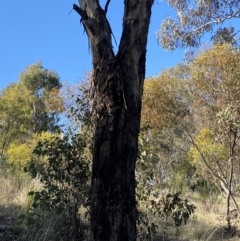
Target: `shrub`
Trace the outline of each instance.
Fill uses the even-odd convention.
[[[39,178],[43,186],[41,190],[28,192],[33,199],[33,203],[28,213],[20,217],[25,221],[29,228],[26,236],[32,236],[36,237],[45,231],[45,240],[82,240],[85,238],[87,225],[79,212],[80,209],[85,210],[85,219],[88,215],[89,197],[90,184],[89,186],[90,169],[89,166],[90,162],[85,150],[87,138],[83,133],[70,137],[60,138],[55,136],[53,140],[40,141],[33,152],[34,156],[28,168],[25,168],[25,171],[30,172],[33,178]],[[40,158],[47,158],[48,162],[36,162]],[[44,229],[47,222],[49,224]]]

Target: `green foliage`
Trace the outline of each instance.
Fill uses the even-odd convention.
[[[198,176],[196,178],[195,176],[196,181],[193,180],[193,182],[190,188],[193,190],[191,191],[196,191],[199,198],[204,201],[209,200],[209,201],[212,200],[216,199],[216,196],[217,198],[219,194],[219,190],[216,185],[212,180],[204,180],[202,177]]]
[[[188,200],[180,198],[180,194],[182,193],[178,192],[180,193],[170,194],[166,195],[166,197],[162,199],[163,207],[160,213],[162,216],[168,218],[166,217],[171,216],[176,226],[179,226],[184,222],[185,225],[187,221],[194,212],[194,210],[197,208],[192,204],[190,204]]]
[[[149,148],[148,143],[145,139],[140,137],[139,144],[139,155],[137,163],[137,169],[136,180],[137,186],[136,190],[137,202],[137,221],[139,237],[142,240],[152,240],[153,236],[157,234],[160,223],[159,216],[163,219],[171,216],[173,221],[176,226],[179,226],[187,221],[193,213],[196,207],[192,203],[191,205],[187,199],[182,199],[179,192],[175,194],[169,194],[165,197],[161,197],[162,189],[164,188],[162,184],[158,182],[157,173],[155,169],[157,157],[154,153],[152,148]]]
[[[26,70],[21,73],[19,80],[16,84],[11,84],[6,88],[1,91],[0,96],[0,159],[8,161],[10,157],[10,163],[17,162],[26,164],[30,159],[30,153],[32,149],[31,139],[34,139],[33,134],[36,133],[40,134],[43,132],[54,132],[59,130],[58,118],[63,109],[62,99],[58,95],[61,86],[59,78],[57,74],[44,68],[40,63],[29,66]],[[15,158],[16,156],[16,160],[12,160]]]
[[[58,97],[58,92],[61,87],[59,76],[54,72],[44,68],[40,62],[37,62],[36,64],[29,66],[26,70],[21,73],[18,85],[20,90],[29,93],[29,97],[28,101],[32,104],[32,115],[33,133],[40,133],[43,131],[49,131],[53,132],[59,129],[57,124],[58,120],[57,114],[63,110],[63,105],[62,101],[60,97]]]
[[[174,163],[171,172],[169,169],[171,168],[169,162],[175,159],[170,156],[174,154],[176,158],[178,154],[173,152],[174,148],[170,140],[176,141],[176,135],[170,136],[169,132],[163,135],[165,129],[158,131],[156,125],[152,127],[157,129],[152,133],[152,128],[146,126],[141,129],[141,133],[139,137],[139,149],[136,172],[136,176],[137,216],[138,238],[141,240],[153,240],[153,237],[158,233],[163,221],[168,217],[171,216],[174,224],[178,226],[186,222],[194,211],[195,210],[195,206],[189,203],[189,200],[180,198],[180,193],[170,194],[165,197],[162,195],[164,189],[169,188],[174,191],[179,190],[180,184],[172,181],[179,173],[179,179],[184,187],[187,185],[195,170],[188,160],[186,155],[181,154],[181,161]],[[168,168],[163,168],[163,160],[166,156],[166,165]],[[174,164],[178,171],[178,173],[174,168]],[[159,136],[165,137],[160,140]],[[171,131],[171,127],[167,130]],[[163,218],[159,221],[159,217]]]
[[[28,134],[28,132],[31,127],[31,118],[32,112],[30,104],[26,99],[28,95],[26,92],[23,96],[16,84],[10,84],[7,88],[1,91],[0,96],[0,157],[3,158],[5,152],[13,141],[19,140],[21,141],[25,139]]]
[[[143,186],[141,183],[138,183],[137,190],[137,199],[138,203],[137,210],[137,218],[138,232],[144,240],[152,240],[153,236],[157,234],[158,229],[161,225],[161,221],[167,220],[170,216],[174,224],[177,227],[184,224],[186,225],[187,221],[194,212],[196,208],[195,205],[191,204],[187,199],[182,199],[180,196],[180,192],[172,194],[168,194],[159,198],[161,191],[156,184],[155,186],[153,183],[146,182]]]
[[[138,202],[138,224],[141,225],[141,223],[145,225],[149,225],[149,219],[147,222],[147,213],[156,216],[161,217],[166,219],[171,216],[176,226],[180,226],[183,222],[185,225],[187,221],[194,212],[196,208],[193,204],[190,204],[188,200],[180,197],[181,193],[180,192],[172,194],[167,194],[166,197],[160,197],[160,190],[158,190],[157,185],[150,184],[146,182],[144,186],[145,190],[144,192],[142,185],[138,185],[138,190],[137,194]],[[158,225],[153,222],[150,226],[158,227]],[[143,209],[143,211],[140,210]],[[156,229],[152,230],[153,231]]]
[[[24,71],[20,74],[19,83],[19,85],[25,86],[27,90],[30,91],[33,96],[46,96],[52,89],[61,87],[61,85],[59,81],[59,76],[54,72],[44,68],[41,63],[42,62],[38,62],[35,64],[31,65]]]
[[[55,215],[58,220],[52,228],[54,230],[54,237],[48,237],[47,240],[83,240],[85,236],[85,231],[86,225],[80,215],[80,209],[85,210],[87,218],[88,214],[89,198],[89,183],[90,175],[89,160],[85,153],[86,143],[86,137],[82,134],[77,134],[70,139],[67,137],[61,138],[55,137],[53,142],[48,140],[41,142],[39,142],[33,152],[37,158],[47,158],[48,162],[46,163],[40,163],[33,159],[29,167],[24,170],[29,171],[33,178],[38,177],[43,186],[41,191],[31,191],[28,196],[33,197],[32,207],[27,215],[21,217],[26,220],[30,228],[34,225],[33,235],[37,236],[41,230],[41,224]],[[37,222],[40,226],[35,226]]]

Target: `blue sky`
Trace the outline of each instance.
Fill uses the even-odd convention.
[[[0,16],[0,89],[5,87],[11,82],[16,82],[21,72],[28,66],[35,63],[40,60],[45,68],[56,71],[59,75],[62,81],[75,82],[81,79],[92,68],[91,55],[88,45],[88,40],[79,21],[79,16],[73,11],[69,14],[73,3],[78,3],[78,1],[60,0],[62,1],[53,0],[31,1],[27,0],[17,1],[8,1],[1,1]],[[173,15],[172,10],[163,1],[155,0],[149,33],[147,57],[146,70],[146,76],[158,75],[162,69],[174,66],[182,60],[184,50],[178,50],[172,53],[162,50],[154,36],[164,18],[168,15]],[[122,25],[123,0],[112,0],[107,15],[113,31],[118,43],[121,35]],[[103,7],[107,0],[99,0]],[[118,47],[114,46],[116,51]]]

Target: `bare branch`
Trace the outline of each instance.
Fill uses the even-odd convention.
[[[239,13],[240,15],[240,8],[239,10],[232,14],[230,14],[221,18],[216,18],[216,20],[213,20],[206,23],[202,25],[191,31],[191,33],[193,33],[205,27],[216,23],[217,24],[223,23],[227,20],[235,18],[239,17],[238,16]]]
[[[105,7],[105,11],[104,9],[105,13],[106,14],[107,14],[109,3],[110,5],[111,0],[107,0]]]
[[[83,20],[87,19],[88,17],[85,11],[82,10],[78,5],[74,4],[73,5],[73,9],[80,15]]]
[[[240,31],[240,30],[236,32],[231,36],[232,40]]]
[[[197,144],[194,140],[193,136],[186,130],[185,130],[190,140],[190,141],[192,144],[196,149],[200,155],[203,162],[210,172],[212,173],[213,177],[217,178],[218,179],[224,183],[225,183],[225,181],[221,176],[217,174],[209,164],[206,159],[205,156]]]

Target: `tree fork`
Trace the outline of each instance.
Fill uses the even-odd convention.
[[[89,38],[92,52],[93,62],[93,109],[92,113],[93,133],[93,155],[92,178],[91,207],[91,227],[94,241],[132,241],[136,240],[136,211],[135,188],[135,166],[137,157],[138,145],[138,137],[140,126],[141,100],[145,75],[145,67],[147,38],[153,0],[124,0],[125,4],[123,22],[123,29],[118,52],[115,56],[113,50],[111,36],[112,32],[104,10],[100,6],[98,1],[94,2],[96,8],[88,9],[87,2],[85,3],[86,9],[82,9],[74,4],[73,9],[81,16],[83,25]],[[91,18],[86,14],[91,11]]]

